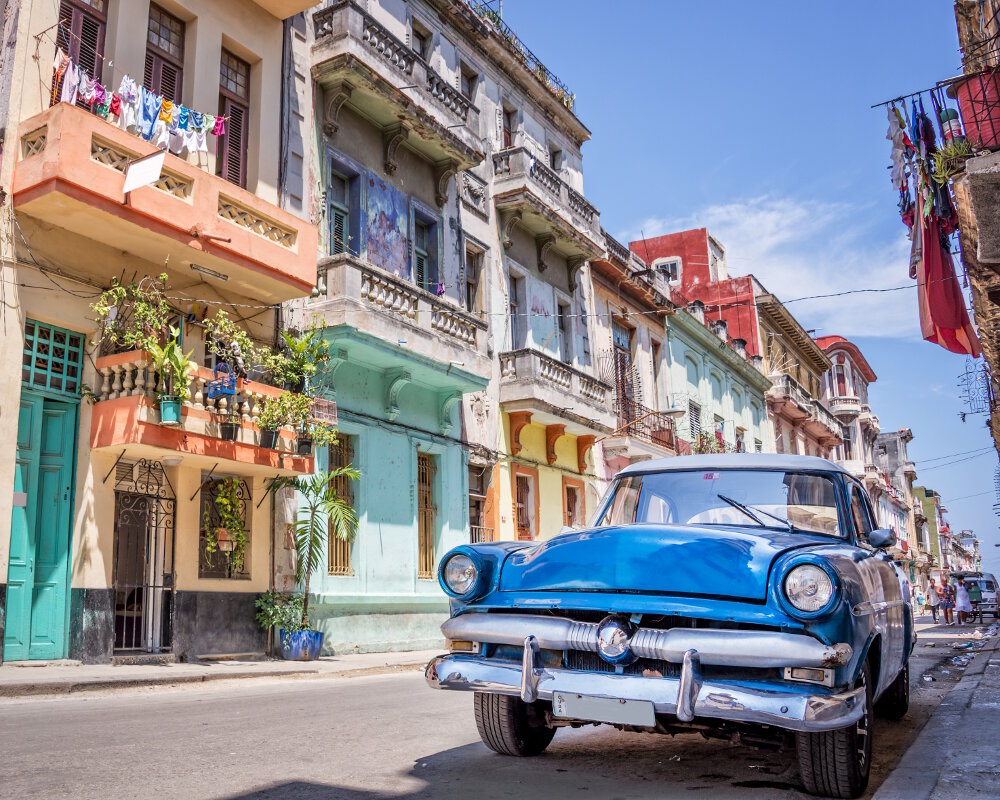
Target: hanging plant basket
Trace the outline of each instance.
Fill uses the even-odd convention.
[[[220,438],[225,441],[236,441],[241,427],[241,424],[237,421],[226,419],[220,423]]]
[[[219,551],[227,553],[231,552],[235,549],[236,543],[235,539],[227,528],[220,527],[215,529],[215,534],[217,545]]]
[[[179,425],[181,420],[181,401],[179,397],[165,395],[160,397],[159,401],[160,419],[160,424],[165,425]]]
[[[277,449],[278,447],[280,437],[278,429],[271,429],[269,430],[261,430],[260,435],[260,445],[262,448]]]

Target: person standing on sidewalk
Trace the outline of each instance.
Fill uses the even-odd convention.
[[[971,603],[967,586],[964,579],[960,577],[957,582],[956,591],[956,602],[955,607],[958,614],[960,625],[964,625],[971,614],[973,609]]]
[[[935,583],[934,579],[930,579],[925,603],[932,615],[934,624],[938,623],[938,610],[940,603],[940,599],[938,593],[938,588]]]
[[[954,591],[947,579],[943,579],[941,588],[939,595],[941,601],[940,605],[943,612],[945,625],[954,625],[953,612],[955,601]]]

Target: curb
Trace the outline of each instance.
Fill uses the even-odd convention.
[[[349,678],[408,671],[422,670],[426,665],[424,661],[323,672],[315,668],[215,673],[192,675],[94,679],[90,680],[68,680],[55,682],[0,684],[0,698],[56,696],[106,690],[205,683],[224,680],[243,680],[259,678],[285,678],[308,679]]]
[[[1000,648],[1000,636],[995,636],[987,645],[977,652],[961,678],[948,692],[929,718],[915,740],[886,779],[872,797],[872,800],[928,800],[935,790],[954,747],[960,746],[962,740],[961,731],[963,713],[969,705],[992,657]]]

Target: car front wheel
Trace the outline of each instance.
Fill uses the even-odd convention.
[[[535,705],[525,703],[517,697],[481,692],[476,692],[474,697],[475,717],[481,739],[489,748],[500,754],[515,756],[534,756],[543,752],[555,736],[555,728],[545,726],[544,717]]]
[[[837,730],[812,733],[798,733],[796,739],[801,776],[806,790],[811,794],[839,798],[855,798],[863,794],[868,784],[872,749],[872,692],[870,668],[866,662],[856,682],[855,687],[865,686],[864,711],[861,718],[850,726]]]

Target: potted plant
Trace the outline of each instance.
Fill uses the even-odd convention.
[[[220,417],[219,427],[220,431],[220,438],[224,441],[236,441],[241,427],[240,415],[235,409],[228,414]]]
[[[239,492],[239,480],[235,478],[222,479],[216,486],[214,504],[215,514],[219,520],[216,524],[210,509],[206,509],[203,521],[205,532],[205,556],[211,556],[220,551],[227,560],[232,573],[241,572],[245,562],[246,550],[248,543],[243,517]]]
[[[289,486],[299,492],[304,502],[293,525],[293,533],[296,551],[296,583],[303,585],[303,603],[301,620],[297,631],[281,631],[282,654],[287,660],[297,656],[300,660],[310,660],[318,656],[322,646],[323,633],[310,627],[308,615],[310,576],[313,570],[319,569],[327,543],[329,533],[344,541],[353,541],[357,531],[357,517],[352,505],[336,493],[335,478],[342,477],[357,481],[361,472],[350,466],[312,474],[307,477],[286,477],[276,479],[271,485],[272,492]]]
[[[315,326],[305,331],[297,334],[286,331],[282,333],[284,348],[283,354],[285,359],[283,378],[283,388],[289,391],[298,392],[304,391],[308,382],[316,373],[320,365],[329,359],[329,342],[322,337],[320,329]]]
[[[301,456],[311,456],[314,445],[321,446],[336,442],[336,430],[328,425],[315,421],[311,421],[299,430],[297,442],[297,453]]]
[[[113,276],[111,288],[103,292],[91,308],[97,315],[101,326],[99,335],[95,343],[110,352],[125,352],[137,350],[149,352],[151,345],[166,341],[169,337],[170,330],[168,321],[173,313],[165,298],[167,275],[163,273],[156,278],[147,276],[136,282],[123,284]]]
[[[302,426],[308,421],[312,402],[309,397],[288,392],[275,396],[270,396],[263,398],[262,409],[257,421],[257,425],[261,430],[261,446],[276,449],[278,442],[278,430],[286,425]]]
[[[164,346],[154,341],[147,341],[146,346],[153,368],[159,376],[157,388],[161,425],[176,425],[180,423],[180,412],[182,403],[190,398],[190,379],[197,369],[191,362],[192,351],[185,354],[178,341],[179,331],[176,327],[170,327],[170,340]]]
[[[282,643],[288,642],[291,660],[301,660],[301,652],[295,653],[291,645],[291,633],[300,630],[304,599],[302,595],[275,591],[272,589],[258,596],[255,602],[257,623],[267,632],[276,630]]]
[[[932,177],[936,183],[943,186],[953,177],[963,171],[966,160],[975,154],[972,146],[966,138],[940,146],[933,154],[934,171]]]
[[[267,359],[269,351],[255,344],[247,331],[229,317],[227,311],[221,310],[216,313],[215,317],[205,321],[206,339],[206,347],[215,357],[217,361],[227,365],[230,373],[241,379],[247,379],[248,371]]]

